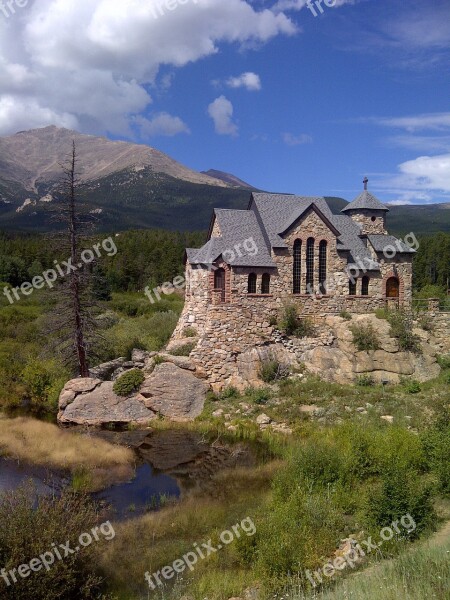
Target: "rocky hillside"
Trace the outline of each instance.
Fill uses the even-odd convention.
[[[148,146],[110,140],[51,126],[45,128],[22,132],[0,139],[0,216],[2,228],[35,231],[46,231],[56,226],[51,219],[51,206],[55,199],[62,171],[61,167],[70,153],[73,139],[77,147],[80,194],[87,211],[93,212],[99,230],[157,227],[172,229],[204,229],[213,207],[217,204],[233,208],[248,201],[248,192],[221,179],[191,170],[160,151]]]

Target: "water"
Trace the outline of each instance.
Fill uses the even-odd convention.
[[[135,477],[132,481],[116,485],[92,495],[109,513],[110,518],[118,520],[127,519],[159,508],[163,502],[180,498],[187,494],[193,489],[202,489],[213,485],[213,475],[222,469],[238,466],[256,466],[257,459],[252,449],[244,444],[226,444],[216,441],[211,443],[198,433],[180,430],[172,430],[149,433],[145,431],[126,432],[96,431],[90,430],[88,435],[95,435],[115,443],[126,445],[134,449],[137,465]],[[17,488],[31,479],[40,495],[46,495],[59,490],[67,483],[61,474],[51,473],[46,469],[18,463],[17,461],[0,459],[0,492]]]
[[[31,482],[39,495],[49,495],[60,489],[63,484],[63,479],[54,473],[49,472],[46,468],[31,466],[13,460],[0,458],[0,493],[9,490],[15,490],[28,482]]]

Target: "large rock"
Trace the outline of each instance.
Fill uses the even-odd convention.
[[[163,363],[157,366],[152,374],[146,379],[140,390],[146,407],[151,410],[176,421],[185,421],[194,419],[201,414],[209,386],[190,372],[171,363]]]
[[[209,386],[190,372],[171,363],[164,363],[157,366],[151,375],[146,378],[139,392],[125,398],[116,395],[113,390],[113,382],[103,382],[97,379],[76,379],[68,382],[60,395],[58,419],[60,423],[98,426],[114,423],[124,423],[147,424],[159,414],[175,421],[185,421],[192,420],[201,414]]]
[[[64,396],[68,389],[63,390],[60,399],[60,411],[58,417],[59,422],[66,424],[72,424],[94,426],[99,426],[112,423],[129,423],[146,424],[156,417],[155,413],[148,408],[135,396],[125,398],[116,395],[113,390],[113,382],[102,382],[91,391],[78,394],[72,402],[65,406]]]

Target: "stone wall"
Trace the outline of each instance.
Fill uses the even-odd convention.
[[[367,235],[386,234],[386,212],[365,210],[358,209],[357,211],[347,211],[346,214],[351,217],[354,222],[362,226],[362,233]]]

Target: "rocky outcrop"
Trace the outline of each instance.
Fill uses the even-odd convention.
[[[154,370],[146,379],[138,392],[125,398],[116,395],[113,390],[113,382],[93,378],[75,379],[68,382],[60,394],[58,421],[63,424],[98,426],[109,424],[126,424],[130,423],[145,425],[160,415],[175,421],[187,421],[192,420],[201,414],[209,386],[188,370],[171,363],[163,363],[156,366]]]
[[[176,421],[192,420],[201,414],[207,392],[209,388],[208,384],[196,377],[190,372],[171,363],[162,363],[156,367],[152,374],[146,379],[140,390],[140,394],[146,407],[157,413]]]

